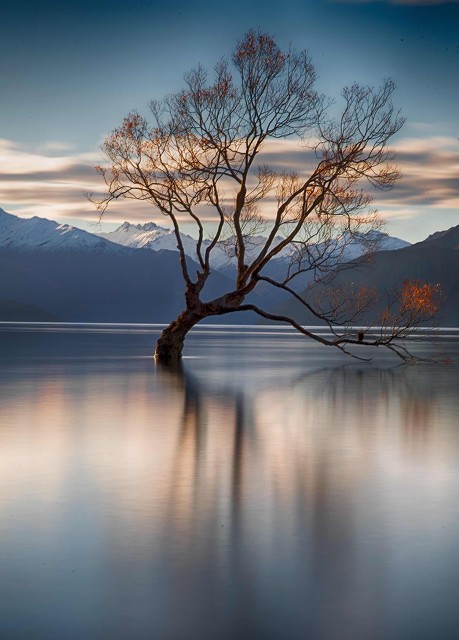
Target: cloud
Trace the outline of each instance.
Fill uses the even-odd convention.
[[[46,170],[16,172],[4,172],[0,173],[0,180],[3,182],[17,182],[40,183],[46,182],[50,183],[55,182],[59,182],[63,183],[67,181],[72,182],[78,181],[82,182],[84,181],[93,182],[95,172],[94,167],[87,164],[77,162]]]
[[[53,142],[33,150],[7,139],[0,139],[0,207],[20,215],[28,216],[37,215],[64,221],[69,217],[79,217],[90,220],[98,219],[95,207],[84,196],[85,192],[100,189],[100,178],[93,167],[100,161],[100,152],[94,152],[77,154],[69,145]]]
[[[0,172],[5,172],[22,174],[28,171],[47,170],[60,169],[74,163],[79,162],[86,164],[95,164],[100,158],[100,153],[96,152],[76,154],[71,152],[71,148],[67,145],[56,143],[50,143],[33,150],[28,149],[26,146],[17,143],[11,140],[0,138]],[[59,146],[61,153],[58,153],[58,146]],[[64,154],[64,149],[69,150]],[[50,148],[54,150],[50,154]]]
[[[79,154],[68,148],[55,143],[47,148],[31,150],[8,140],[0,139],[0,207],[22,216],[40,215],[63,222],[71,220],[74,225],[78,220],[96,223],[100,217],[94,205],[85,198],[85,192],[102,192],[102,180],[93,168],[102,159],[99,151]],[[376,191],[374,204],[385,218],[415,217],[434,209],[456,216],[459,209],[459,140],[450,136],[433,136],[429,130],[420,130],[416,138],[401,138],[396,146],[397,163],[402,172],[402,177],[390,192]],[[260,160],[281,171],[295,170],[301,175],[306,175],[308,167],[314,162],[314,154],[291,139],[270,141]],[[130,200],[113,202],[104,218],[107,222],[156,220],[162,222],[164,217],[150,205]],[[203,208],[203,215],[208,222],[215,219],[208,208]],[[227,197],[231,197],[232,191],[228,189]]]
[[[425,206],[455,209],[459,212],[459,140],[444,136],[432,136],[427,138],[400,140],[396,146],[397,162],[402,172],[402,176],[392,190],[379,198],[380,203],[386,203],[410,206]]]

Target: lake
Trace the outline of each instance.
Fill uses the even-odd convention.
[[[440,340],[414,342],[412,349],[429,356],[440,351],[454,363],[404,366],[392,355],[377,350],[371,363],[363,363],[307,341],[286,329],[271,327],[199,327],[188,339],[181,372],[156,367],[152,356],[158,325],[0,325],[0,638],[7,640],[246,640],[404,640],[457,639],[459,629],[459,342],[447,331]]]

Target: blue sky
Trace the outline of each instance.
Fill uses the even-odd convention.
[[[418,241],[433,231],[459,223],[459,1],[442,2],[415,0],[308,0],[216,3],[205,0],[169,3],[144,0],[80,0],[62,2],[17,0],[0,4],[0,207],[27,217],[35,214],[86,226],[98,218],[93,206],[84,199],[83,192],[97,188],[98,179],[92,167],[103,159],[98,148],[104,138],[133,107],[145,112],[148,101],[181,88],[183,72],[200,62],[210,67],[223,55],[229,56],[236,40],[252,27],[271,32],[281,45],[308,49],[319,73],[319,88],[331,96],[338,96],[342,86],[355,80],[376,85],[386,76],[394,79],[398,87],[395,99],[408,121],[395,142],[403,177],[390,194],[378,195],[376,205],[388,222],[388,232]],[[125,201],[107,215],[107,224],[124,220],[141,221],[153,218],[147,206],[136,207]]]

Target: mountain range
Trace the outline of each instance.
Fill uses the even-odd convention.
[[[8,301],[8,319],[11,320],[11,303],[32,305],[62,321],[87,322],[169,322],[183,309],[183,282],[176,251],[137,249],[120,245],[80,229],[41,218],[21,219],[0,209],[0,301]],[[209,279],[209,298],[232,286],[223,275],[215,271]],[[30,320],[39,319],[32,313],[26,318]],[[22,311],[20,319],[25,319]]]
[[[177,251],[177,240],[172,229],[162,227],[152,222],[141,224],[133,224],[125,222],[113,232],[97,234],[99,237],[121,245],[136,248],[147,248],[157,251],[163,249]],[[369,244],[378,245],[379,250],[392,250],[409,246],[409,242],[375,231],[368,234],[355,235],[352,239],[347,238],[345,233],[337,242],[333,252],[340,255],[340,259],[347,261],[353,260],[365,253]],[[234,244],[234,237],[230,237],[223,242],[218,242],[211,254],[211,264],[213,268],[232,273],[237,263],[236,257],[232,255],[231,248]],[[261,235],[253,235],[247,242],[247,260],[254,258],[267,239]],[[196,249],[196,239],[186,234],[181,233],[181,239],[185,252],[192,260],[197,260]],[[273,262],[278,264],[285,264],[289,259],[292,253],[292,248],[288,247],[280,252],[278,256]],[[211,240],[205,239],[203,243],[203,250],[209,246]],[[277,237],[272,245],[276,246],[283,238]],[[321,243],[316,246],[321,251]]]
[[[66,321],[107,322],[168,322],[183,309],[183,282],[177,257],[176,237],[171,230],[151,222],[137,225],[125,222],[114,231],[107,233],[91,233],[74,227],[38,217],[23,219],[0,210],[0,303],[0,319],[12,319],[15,304],[19,319],[37,320],[47,316]],[[441,284],[445,295],[445,303],[442,309],[442,324],[458,326],[459,303],[459,227],[434,234],[422,242],[412,245],[406,241],[379,233],[338,239],[336,249],[341,261],[349,262],[349,268],[339,274],[337,281],[345,287],[353,282],[367,281],[381,291],[395,286],[408,277]],[[231,238],[225,243],[219,243],[212,253],[213,273],[206,288],[208,300],[231,288],[235,270],[235,259],[227,247],[231,242]],[[270,287],[263,287],[254,301],[271,310],[277,309],[282,300]],[[284,250],[266,269],[265,274],[276,278],[285,273],[290,251]],[[192,273],[196,267],[196,239],[183,233],[182,240]],[[376,241],[379,249],[368,266],[350,264],[360,257]],[[253,256],[266,238],[261,235],[252,238],[248,253]],[[282,306],[304,322],[309,321],[296,306]],[[232,314],[224,318],[226,322],[257,321]],[[320,251],[321,247],[317,245],[311,249]],[[302,283],[303,287],[309,283],[306,278]],[[1,309],[8,309],[7,316]]]

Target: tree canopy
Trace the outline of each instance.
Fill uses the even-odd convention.
[[[438,290],[424,283],[405,283],[393,307],[381,317],[381,331],[375,339],[348,330],[372,301],[375,293],[370,286],[344,292],[333,289],[333,275],[345,266],[345,247],[357,237],[367,244],[367,256],[375,247],[375,230],[381,229],[381,219],[370,207],[374,188],[391,189],[399,175],[389,143],[405,122],[392,102],[394,83],[388,79],[376,88],[355,83],[344,88],[337,103],[316,90],[316,72],[307,51],[281,50],[271,35],[251,30],[237,43],[230,61],[221,59],[210,75],[201,65],[186,74],[184,90],[150,103],[151,122],[137,112],[130,113],[102,146],[108,164],[96,168],[106,181],[107,193],[96,202],[102,214],[112,201],[123,198],[145,201],[169,220],[175,231],[185,291],[185,309],[181,315],[165,329],[155,348],[157,357],[166,361],[180,358],[186,333],[203,318],[250,309],[264,318],[287,322],[306,336],[348,352],[351,344],[384,345],[406,359],[410,354],[398,340],[436,311]],[[252,302],[249,295],[262,283],[292,296],[332,331],[327,339],[288,317],[271,312]],[[205,300],[205,285],[213,269],[212,253],[222,246],[237,264],[232,288],[214,300]],[[271,160],[282,142],[301,151],[301,162],[285,170]],[[187,259],[180,229],[184,223],[195,225],[197,268]],[[329,284],[327,300],[316,301],[301,283],[306,273]],[[289,266],[281,278],[268,277],[266,267],[280,255],[287,256]],[[262,232],[264,240],[254,248],[250,239]],[[282,165],[291,157],[285,152]]]

